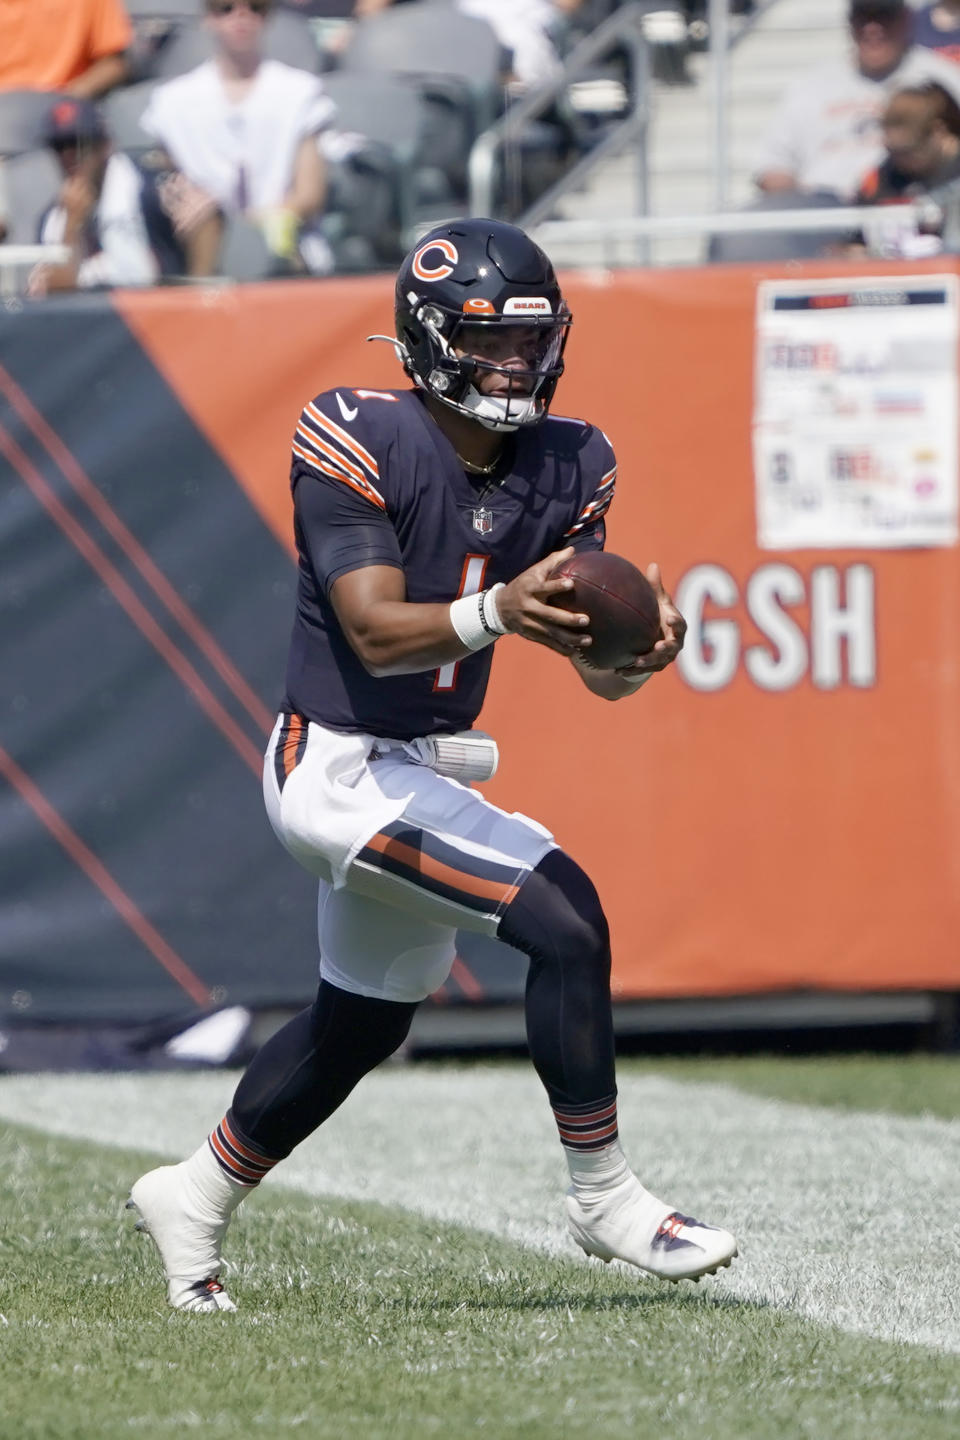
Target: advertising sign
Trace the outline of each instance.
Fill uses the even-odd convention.
[[[754,413],[754,462],[759,546],[768,549],[862,546],[890,548],[953,545],[957,539],[957,284],[952,274],[765,282],[758,287]]]

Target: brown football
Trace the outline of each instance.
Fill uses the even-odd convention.
[[[587,551],[576,554],[556,567],[551,578],[565,576],[574,579],[574,589],[553,597],[553,603],[568,611],[587,614],[590,618],[589,632],[592,642],[585,655],[591,665],[604,669],[618,668],[630,664],[636,656],[647,653],[662,636],[656,593],[644,574],[629,561],[618,555],[601,551]]]

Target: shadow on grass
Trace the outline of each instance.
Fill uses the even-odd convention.
[[[410,1291],[387,1302],[388,1308],[435,1314],[439,1311],[477,1313],[571,1312],[577,1314],[600,1314],[604,1312],[675,1313],[690,1311],[721,1313],[760,1314],[776,1308],[767,1300],[744,1299],[724,1292],[692,1291],[684,1281],[672,1284],[623,1276],[622,1287],[614,1288],[616,1275],[597,1277],[607,1288],[603,1293],[587,1290],[573,1279],[570,1284],[528,1282],[521,1270],[509,1280],[486,1286],[480,1293],[465,1294],[463,1289],[449,1297],[438,1295],[435,1289],[426,1289],[421,1298]]]

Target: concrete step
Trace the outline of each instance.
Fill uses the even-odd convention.
[[[763,31],[753,30],[732,53],[731,74],[770,64],[781,66],[785,59],[798,70],[807,66],[842,57],[847,43],[845,31],[841,29],[827,31],[810,29],[806,30]],[[710,68],[709,61],[703,67],[706,72]]]
[[[655,144],[648,162],[650,175],[681,175],[685,177],[712,173],[713,151],[709,137],[704,135],[698,143],[685,146],[667,147]],[[740,137],[734,135],[729,141],[727,169],[732,173],[751,172],[755,169],[761,150],[760,140],[754,135]]]
[[[713,209],[713,173],[696,176],[661,175],[651,177],[650,192],[650,213],[656,216],[707,214]],[[736,208],[755,199],[755,191],[749,173],[735,173],[727,177],[727,208]],[[607,214],[626,213],[613,207]]]
[[[844,28],[847,7],[842,0],[777,0],[758,21],[755,29],[785,29],[814,27],[821,28]]]
[[[702,92],[690,96],[688,103],[677,103],[673,96],[655,97],[650,113],[650,127],[668,135],[675,129],[681,131],[712,119],[714,108],[714,91],[706,86]],[[783,90],[774,79],[766,85],[762,86],[758,84],[727,92],[727,112],[729,118],[742,117],[745,124],[752,121],[755,125],[760,118],[770,116]]]

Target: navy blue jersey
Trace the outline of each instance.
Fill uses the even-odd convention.
[[[960,23],[945,30],[937,27],[932,21],[930,12],[935,6],[931,4],[912,14],[912,39],[915,44],[939,53],[942,57],[955,63],[960,62]]]
[[[617,462],[604,434],[584,421],[553,417],[509,436],[493,476],[470,476],[415,390],[382,392],[342,389],[325,393],[304,408],[293,443],[292,482],[299,567],[297,606],[288,666],[285,707],[333,729],[403,739],[470,727],[482,708],[494,647],[489,646],[455,663],[413,674],[376,678],[367,673],[341,631],[328,596],[340,575],[371,564],[402,568],[409,602],[448,602],[501,581],[507,582],[548,554],[571,544],[580,549],[601,549],[604,541],[604,515],[613,496]]]

